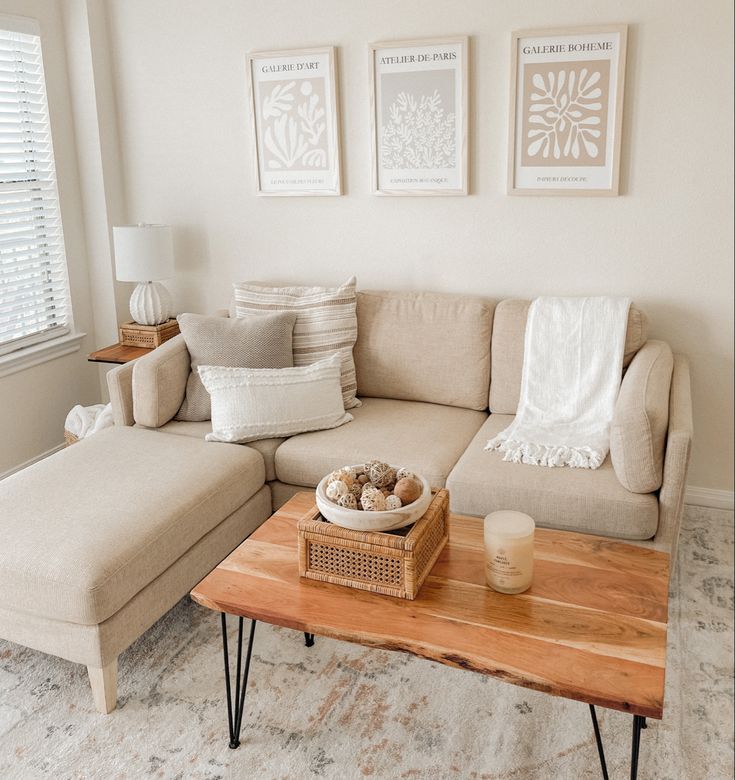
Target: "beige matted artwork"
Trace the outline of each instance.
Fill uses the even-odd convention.
[[[512,194],[573,195],[617,195],[619,191],[619,172],[627,29],[624,24],[594,28],[514,32],[512,42],[512,74],[510,114],[508,191]]]
[[[369,44],[372,141],[372,171],[373,193],[381,195],[466,195],[468,190],[467,173],[467,123],[468,105],[467,60],[468,39],[464,37],[413,40]]]
[[[248,55],[247,62],[250,93],[254,161],[258,195],[341,195],[339,125],[334,46],[311,49],[254,53]]]

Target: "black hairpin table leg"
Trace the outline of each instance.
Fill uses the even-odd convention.
[[[609,780],[605,757],[604,750],[594,705],[589,705],[592,720],[595,737],[603,776],[604,780]]]
[[[233,711],[232,693],[226,622],[226,613],[222,612],[221,616],[223,648],[228,717],[229,739],[229,748],[236,749],[240,744],[239,738],[241,729],[245,695],[251,659],[256,622],[252,619],[244,668],[242,672],[243,617],[238,617],[238,638],[236,668],[236,684]]]
[[[635,714],[633,725],[632,747],[631,758],[631,771],[630,776],[631,780],[636,780],[638,771],[638,767],[641,731],[641,730],[647,728],[646,722],[646,718]]]
[[[314,644],[314,634],[305,632],[304,634],[305,644],[306,647],[312,647]]]
[[[646,720],[645,716],[635,715],[633,722],[633,728],[630,776],[631,780],[637,780],[639,757],[641,730],[647,728]],[[604,750],[594,705],[589,705],[602,773],[604,780],[609,780],[605,757]]]

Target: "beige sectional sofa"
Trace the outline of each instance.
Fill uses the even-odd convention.
[[[360,407],[352,410],[354,421],[339,428],[243,445],[257,450],[263,457],[275,508],[303,488],[313,488],[324,474],[341,465],[374,456],[418,470],[435,485],[449,487],[453,511],[479,516],[502,507],[530,512],[539,525],[599,534],[674,550],[682,508],[692,429],[688,367],[685,358],[673,355],[665,342],[648,340],[648,320],[637,307],[631,307],[625,343],[625,373],[613,427],[611,455],[599,470],[554,469],[504,462],[500,453],[483,451],[486,442],[511,422],[519,401],[528,300],[507,299],[497,302],[471,296],[370,291],[358,293],[358,340],[354,350]],[[173,421],[183,396],[190,365],[183,338],[179,336],[150,355],[109,375],[117,422],[153,428],[162,433],[203,439],[211,424]]]
[[[692,432],[688,365],[662,342],[648,341],[646,317],[631,308],[625,345],[625,372],[613,426],[611,455],[599,470],[552,469],[503,462],[500,453],[483,451],[484,443],[512,420],[518,405],[528,302],[420,293],[363,292],[358,294],[358,340],[354,351],[360,407],[350,410],[355,420],[339,428],[241,445],[204,442],[211,425],[173,420],[183,399],[191,362],[181,335],[144,357],[107,374],[116,426],[83,441],[0,483],[0,536],[14,540],[0,550],[0,637],[87,665],[97,707],[106,712],[115,707],[117,656],[294,492],[315,487],[320,477],[337,467],[375,457],[419,471],[436,486],[448,486],[453,511],[480,516],[502,507],[530,512],[539,525],[590,532],[676,552]]]

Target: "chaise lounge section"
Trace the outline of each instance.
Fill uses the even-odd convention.
[[[0,555],[0,637],[87,666],[96,708],[109,713],[116,705],[117,656],[168,610],[271,513],[271,499],[262,459],[254,450],[238,447],[212,447],[196,439],[165,435],[137,428],[115,425],[4,480],[0,488],[0,536],[4,541]]]

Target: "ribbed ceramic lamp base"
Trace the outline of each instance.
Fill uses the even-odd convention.
[[[170,294],[164,286],[157,282],[141,282],[136,287],[130,299],[130,313],[134,321],[142,325],[156,325],[164,322],[169,319],[172,307]]]

